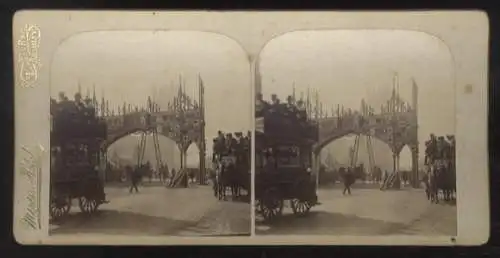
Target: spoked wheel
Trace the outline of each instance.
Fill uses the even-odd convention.
[[[71,199],[68,195],[63,197],[57,197],[52,200],[50,204],[50,216],[52,220],[57,220],[67,215],[69,212],[71,208]]]
[[[97,200],[85,197],[84,198],[83,196],[79,198],[79,206],[81,211],[88,214],[92,213],[96,211],[99,205],[97,201]]]
[[[291,203],[291,207],[293,211],[294,214],[301,216],[305,215],[309,212],[312,205],[311,204],[309,201],[304,201],[297,199],[293,199],[289,202]]]
[[[283,201],[279,196],[276,189],[269,189],[266,193],[264,199],[260,201],[260,207],[261,213],[266,221],[270,221],[281,215],[283,210]]]

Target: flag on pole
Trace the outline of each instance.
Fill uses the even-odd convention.
[[[81,85],[80,80],[78,80],[77,85],[78,88],[77,89],[79,94],[81,94]]]

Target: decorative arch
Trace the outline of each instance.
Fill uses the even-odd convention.
[[[411,154],[412,150],[410,146],[411,145],[405,144],[401,149],[399,153],[399,154],[401,157],[405,155],[401,155],[404,153],[410,155],[409,158],[411,161]],[[411,164],[410,165],[411,167]]]
[[[194,158],[194,156],[189,154],[188,152],[193,149],[195,149],[197,154],[199,154],[200,150],[199,145],[195,142],[191,142],[186,149],[186,159],[190,159]],[[200,161],[200,154],[195,158],[198,159],[198,164]]]
[[[390,147],[391,147],[391,145],[385,138],[379,137],[375,135],[372,135],[366,132],[357,132],[353,130],[348,130],[350,131],[345,131],[341,133],[332,135],[329,137],[319,142],[313,147],[313,151],[316,155],[320,153],[325,147],[339,139],[346,137],[350,135],[357,135],[370,136],[384,143]]]
[[[102,149],[106,150],[114,143],[127,136],[131,135],[135,133],[141,132],[145,133],[146,131],[145,129],[141,128],[134,128],[132,129],[123,131],[118,134],[112,136],[106,140],[105,140],[101,146]]]

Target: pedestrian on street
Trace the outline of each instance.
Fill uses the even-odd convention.
[[[343,195],[347,194],[345,193],[347,192],[350,196],[351,194],[351,186],[353,182],[354,176],[351,170],[351,168],[348,168],[344,176],[344,186]]]
[[[136,193],[140,192],[138,190],[138,189],[137,185],[139,180],[139,173],[138,169],[133,169],[129,166],[128,165],[127,169],[129,172],[131,183],[129,191],[131,194],[135,188]]]

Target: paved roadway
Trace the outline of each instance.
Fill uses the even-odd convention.
[[[140,192],[130,194],[127,187],[112,186],[105,189],[109,203],[100,206],[99,211],[91,216],[86,216],[80,212],[76,200],[68,217],[56,225],[50,225],[50,234],[74,234],[95,233],[129,235],[146,235],[151,236],[160,235],[194,236],[225,235],[250,235],[250,204],[245,202],[219,201],[214,197],[211,186],[192,185],[188,188],[168,188],[158,183],[153,182],[150,186],[139,187]]]
[[[427,200],[423,189],[417,189],[405,188],[401,190],[394,190],[380,191],[377,185],[369,186],[357,184],[353,187],[352,195],[342,196],[342,189],[338,186],[328,189],[318,189],[318,197],[321,205],[312,207],[310,213],[305,217],[297,217],[293,215],[288,203],[285,203],[283,217],[272,223],[264,223],[260,217],[256,217],[256,234],[278,235],[283,234],[326,235],[358,235],[362,236],[377,235],[426,235],[449,236],[456,235],[457,225],[456,206],[448,204],[431,204]]]

